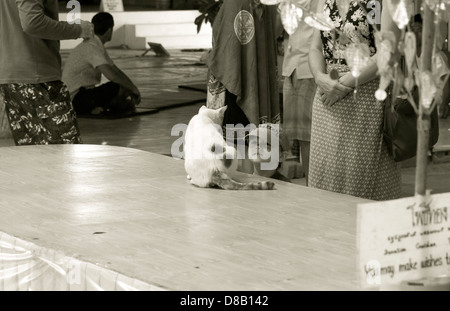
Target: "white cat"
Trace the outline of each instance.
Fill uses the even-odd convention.
[[[192,184],[203,188],[216,186],[228,190],[270,190],[274,188],[274,183],[270,181],[244,183],[236,181],[233,177],[238,167],[237,151],[234,147],[227,144],[223,137],[222,124],[225,111],[227,106],[217,109],[210,109],[205,106],[201,106],[197,115],[193,116],[189,123],[185,133],[184,150],[185,169],[189,179]]]

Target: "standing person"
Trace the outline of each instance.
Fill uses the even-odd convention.
[[[277,40],[276,36],[277,18],[277,6],[262,5],[259,0],[226,0],[222,5],[213,23],[213,36],[212,49],[208,56],[207,62],[209,71],[207,102],[207,108],[218,108],[227,104],[223,125],[229,124],[256,125],[270,123],[280,123],[280,117],[279,94],[277,76]],[[248,173],[253,173],[253,165],[246,157],[241,164],[240,169]],[[239,140],[244,137],[235,137]]]
[[[309,178],[309,186],[374,200],[388,200],[398,198],[401,192],[401,183],[400,164],[396,163],[389,154],[382,135],[383,105],[377,103],[374,94],[379,85],[378,68],[374,59],[376,51],[373,26],[368,20],[365,9],[369,0],[359,1],[339,0],[321,0],[318,6],[318,12],[325,12],[349,41],[367,44],[373,58],[362,71],[358,81],[358,99],[355,100],[352,92],[356,85],[355,79],[350,72],[344,58],[345,40],[335,43],[331,32],[315,30],[309,58],[310,67],[318,87],[314,98],[312,120]],[[328,74],[332,67],[341,72],[338,80],[332,80]],[[386,14],[383,9],[382,18]]]
[[[90,22],[83,21],[79,24],[72,24],[58,20],[58,0],[1,0],[0,6],[0,95],[3,100],[14,140],[16,145],[81,143],[78,124],[67,89],[61,80],[61,57],[59,53],[60,44],[59,40],[67,39],[88,38],[93,35],[93,28]]]
[[[316,85],[312,74],[309,67],[309,51],[311,44],[313,32],[313,28],[308,25],[302,20],[299,24],[296,30],[285,42],[284,54],[282,72],[284,78],[283,87],[283,127],[290,141],[292,153],[300,155],[303,170],[305,173],[306,185],[308,185],[309,157],[310,148],[311,130],[312,106],[316,89]],[[316,12],[318,0],[311,0],[309,9]]]
[[[112,39],[114,24],[113,16],[109,13],[105,12],[101,12],[94,15],[92,19],[95,35],[91,40],[85,40],[73,49],[66,62],[63,72],[63,81],[67,84],[72,100],[74,108],[77,114],[114,114],[131,113],[135,111],[135,106],[139,104],[141,97],[140,92],[136,86],[126,74],[116,66],[110,57],[104,45]],[[101,84],[102,73],[110,82]]]

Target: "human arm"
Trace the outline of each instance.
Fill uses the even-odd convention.
[[[96,67],[107,79],[120,85],[125,89],[130,90],[134,95],[134,99],[135,105],[139,104],[141,99],[141,95],[139,90],[126,74],[115,65],[107,64],[103,64]]]
[[[58,8],[56,3],[53,7],[49,4],[47,7],[42,0],[16,0],[16,2],[19,12],[20,23],[24,32],[31,36],[37,37],[50,40],[58,40],[84,38],[89,38],[93,36],[93,27],[91,23],[83,20],[80,24],[70,24],[67,22],[58,20]]]

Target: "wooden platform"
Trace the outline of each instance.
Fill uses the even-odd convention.
[[[333,193],[277,181],[275,191],[230,191],[196,188],[187,182],[182,160],[131,148],[96,145],[53,145],[42,146],[3,147],[0,154],[0,231],[5,240],[14,242],[20,249],[8,251],[16,255],[15,265],[8,270],[18,272],[7,278],[4,273],[0,285],[4,289],[50,289],[55,288],[69,290],[100,289],[107,284],[107,289],[124,289],[123,279],[140,284],[138,288],[161,290],[351,290],[358,289],[356,277],[356,216],[357,204],[369,201],[350,196]],[[83,264],[75,284],[56,284],[53,278],[45,275],[60,268],[54,254]],[[47,267],[42,273],[32,278],[33,269],[22,265],[27,258]],[[3,250],[0,254],[0,268],[11,264]],[[241,180],[254,180],[260,177],[241,174]],[[11,244],[1,243],[0,248]]]

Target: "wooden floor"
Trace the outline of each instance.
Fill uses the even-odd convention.
[[[171,155],[171,146],[178,136],[171,136],[171,130],[177,124],[187,124],[192,116],[196,114],[203,101],[195,104],[159,111],[159,113],[129,118],[111,120],[79,118],[79,122],[84,143],[89,144],[98,144],[129,147],[165,155]],[[163,101],[180,91],[178,85],[185,85],[206,83],[207,68],[202,61],[205,52],[193,50],[185,51],[170,51],[171,57],[167,58],[154,56],[151,51],[144,57],[140,57],[144,51],[121,49],[109,49],[109,53],[117,65],[124,70],[139,87],[142,93],[143,101]],[[450,192],[450,161],[441,163],[430,163],[428,167],[427,187],[434,193]],[[402,174],[403,186],[402,196],[414,196],[415,172],[414,159],[403,164]],[[437,146],[450,146],[450,117],[440,120],[440,136]],[[2,138],[0,142],[0,146],[12,146],[13,142],[9,139]],[[302,185],[306,184],[304,178],[291,180],[297,184]],[[70,51],[62,51],[63,63]],[[448,153],[443,153],[445,160],[450,157]]]

